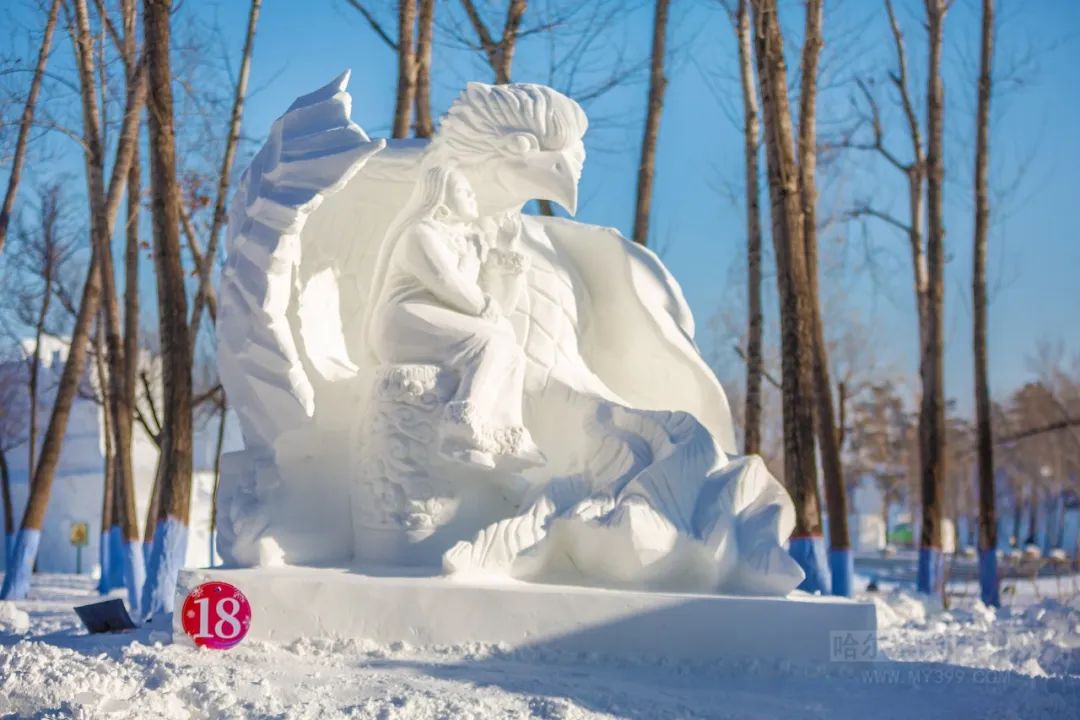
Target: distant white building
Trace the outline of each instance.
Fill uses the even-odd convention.
[[[89,527],[89,544],[82,549],[82,572],[95,574],[99,564],[100,524],[103,498],[104,442],[102,408],[92,400],[79,395],[74,402],[50,496],[37,559],[38,572],[76,572],[76,549],[69,543],[72,523],[85,522]],[[187,562],[188,566],[206,566],[209,562],[209,528],[217,422],[215,417],[200,427],[196,424],[194,442],[194,471]],[[62,340],[44,339],[39,383],[37,452],[50,417],[54,396],[67,355],[67,345]],[[136,423],[133,436],[133,456],[137,516],[141,533],[152,488],[158,451],[143,429]],[[5,452],[10,471],[16,529],[21,520],[28,496],[28,444],[24,442]],[[237,433],[231,420],[227,425],[225,451],[239,446]],[[14,372],[5,375],[19,377],[25,387],[28,370],[27,362],[14,361]],[[87,370],[84,387],[97,388],[96,375]],[[5,560],[0,556],[0,569]]]

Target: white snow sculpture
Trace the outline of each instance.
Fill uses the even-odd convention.
[[[239,185],[232,207],[218,327],[220,375],[243,426],[246,449],[223,462],[218,536],[223,557],[238,565],[305,564],[426,565],[459,574],[495,574],[536,581],[692,591],[785,594],[801,582],[802,572],[782,547],[794,525],[791,500],[757,457],[737,457],[728,400],[693,343],[693,321],[677,284],[652,252],[627,241],[611,229],[521,212],[533,198],[558,202],[573,215],[584,154],[585,115],[575,102],[545,86],[468,84],[431,142],[370,140],[351,119],[346,75],[296,102],[278,121]]]

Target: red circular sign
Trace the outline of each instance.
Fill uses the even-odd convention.
[[[197,646],[222,650],[234,647],[244,638],[249,630],[252,612],[248,600],[240,590],[227,582],[213,581],[196,586],[186,597],[181,610],[183,630],[190,636]]]

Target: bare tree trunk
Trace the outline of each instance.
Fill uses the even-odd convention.
[[[772,219],[772,236],[775,251],[781,310],[782,377],[785,482],[794,500],[796,520],[791,546],[792,554],[808,574],[802,589],[828,591],[824,562],[820,555],[821,520],[816,477],[813,413],[814,403],[813,348],[799,180],[795,157],[782,38],[775,0],[752,0],[756,57],[763,112]]]
[[[128,177],[128,199],[125,256],[124,325],[124,338],[125,388],[128,393],[127,404],[134,409],[136,396],[136,380],[139,356],[139,247],[140,243],[139,228],[139,218],[141,187],[141,175],[138,155],[133,160]]]
[[[946,473],[946,436],[943,378],[943,297],[944,293],[943,144],[944,89],[941,74],[941,49],[946,0],[925,0],[928,24],[927,140],[928,280],[927,335],[921,367],[923,395],[920,407],[920,421],[925,426],[924,447],[921,459],[922,518],[918,580],[919,591],[939,595],[943,590],[943,563],[941,555],[942,514]]]
[[[104,182],[104,143],[101,120],[96,99],[93,60],[93,45],[85,0],[75,0],[77,53],[81,89],[84,129],[84,141],[87,146],[86,169],[93,238],[100,261],[98,269],[101,276],[101,298],[109,387],[105,396],[108,402],[113,444],[114,487],[118,498],[119,519],[127,552],[141,552],[135,510],[132,452],[133,409],[130,401],[133,395],[127,387],[128,369],[124,359],[124,343],[113,257],[111,229],[102,214],[106,200]],[[138,88],[139,103],[130,109],[123,130],[130,135],[121,142],[137,145],[143,83],[141,71],[131,67],[127,79],[129,89]],[[136,613],[141,592],[143,562],[141,556],[130,561],[125,555],[125,583],[129,589],[129,602]],[[131,168],[123,174],[125,186]]]
[[[101,571],[98,588],[101,594],[107,593],[113,588],[111,566],[112,556],[110,552],[109,535],[114,522],[115,486],[115,473],[116,467],[113,443],[112,412],[109,400],[109,382],[106,361],[103,321],[99,314],[94,336],[95,352],[94,358],[102,411],[102,433],[104,442],[103,493],[101,520],[101,535],[99,552]]]
[[[665,46],[670,0],[656,0],[653,29],[649,92],[637,179],[633,241],[641,245],[647,245],[655,164],[656,148],[667,80],[664,73]]]
[[[435,4],[435,0],[420,0],[417,39],[415,55],[416,68],[415,105],[416,118],[415,127],[415,136],[422,138],[430,138],[434,132],[434,124],[431,111],[430,86]]]
[[[496,74],[496,84],[505,84],[510,82],[512,64],[517,42],[521,20],[527,8],[527,0],[510,0],[507,17],[499,47],[497,61],[493,63]]]
[[[741,84],[744,114],[744,152],[747,238],[748,306],[744,451],[745,455],[761,453],[761,435],[763,356],[762,272],[761,267],[762,239],[760,212],[758,150],[760,139],[757,92],[754,79],[748,0],[739,0],[735,20],[738,41]]]
[[[483,22],[473,0],[461,0],[465,12],[476,33],[481,49],[484,53],[495,75],[495,84],[510,83],[512,64],[522,18],[527,9],[527,0],[510,0],[500,39],[496,40]]]
[[[847,513],[847,501],[837,433],[827,349],[821,312],[818,272],[818,249],[816,215],[816,104],[818,63],[822,44],[822,0],[807,0],[802,53],[798,152],[799,156],[799,180],[807,276],[808,302],[811,326],[816,404],[815,418],[829,520],[829,543],[833,594],[848,596],[852,594],[853,567],[851,561]]]
[[[137,395],[136,386],[139,351],[138,343],[139,327],[139,218],[142,198],[141,179],[141,162],[137,142],[127,177],[127,200],[125,261],[124,320],[124,339],[125,387],[128,394],[127,401],[130,408],[134,409]],[[123,0],[122,7],[124,26],[125,53],[130,71],[136,67],[136,19],[135,0]],[[133,421],[133,416],[126,418],[130,425]]]
[[[5,576],[0,599],[17,599],[25,597],[29,587],[29,575],[35,559],[52,483],[72,406],[85,366],[90,327],[98,305],[99,286],[98,259],[95,248],[92,253],[68,355],[58,386],[52,410],[32,479],[28,498],[16,544],[14,561]]]
[[[211,510],[209,531],[210,539],[210,564],[213,565],[214,553],[214,539],[216,530],[218,493],[220,480],[221,458],[224,444],[227,412],[228,407],[226,398],[222,389],[222,397],[220,405],[218,430],[216,440],[213,471],[214,475],[211,502]]]
[[[432,46],[435,0],[398,0],[398,31],[396,40],[384,29],[375,16],[361,0],[345,0],[362,15],[379,38],[398,55],[398,73],[394,116],[392,126],[392,138],[405,138],[409,136],[410,114],[415,107],[416,118],[415,133],[417,137],[432,137],[434,126],[430,106],[430,67]]]
[[[979,486],[979,551],[981,596],[984,604],[1000,606],[996,563],[997,523],[995,500],[992,415],[988,375],[986,254],[989,220],[988,169],[989,145],[989,114],[992,86],[992,72],[994,5],[993,0],[982,0],[980,67],[976,120],[976,142],[974,179],[975,213],[973,266],[973,350],[974,354],[977,449]]]
[[[931,389],[927,379],[930,331],[929,324],[930,307],[928,262],[922,236],[923,214],[923,191],[928,169],[923,147],[921,132],[909,86],[907,59],[903,35],[891,1],[884,0],[894,42],[897,59],[897,71],[892,79],[899,92],[912,146],[912,162],[905,169],[909,195],[909,213],[908,230],[917,313],[920,373],[923,401],[929,397]],[[926,417],[925,406],[921,400],[920,405],[917,433],[920,458],[928,457],[930,441],[928,435],[930,427]]]
[[[10,476],[5,450],[0,446],[0,492],[2,496],[4,519],[4,550],[5,570],[10,571],[14,553],[14,536],[15,532],[14,515],[11,493]]]
[[[42,344],[42,339],[45,333],[45,325],[53,291],[53,271],[49,268],[45,268],[45,275],[43,293],[41,304],[35,325],[34,348],[29,369],[29,413],[27,477],[32,477],[36,463],[37,436],[38,424],[37,420]]]
[[[162,457],[164,453],[164,443],[158,447],[158,459],[155,464],[155,471],[145,518],[143,540],[145,549],[152,546],[156,529],[160,506],[161,480],[163,469]]]
[[[98,242],[92,242],[92,252],[75,324],[71,334],[70,348],[57,389],[49,422],[35,469],[16,547],[13,567],[5,576],[0,598],[13,599],[24,597],[29,588],[29,575],[35,559],[50,492],[73,402],[85,369],[91,325],[98,312],[101,288],[100,281]],[[145,82],[139,82],[134,87],[128,86],[123,120],[108,190],[99,194],[103,199],[94,215],[92,232],[110,237],[121,199],[137,136],[137,108],[141,106]],[[84,65],[91,62],[89,53],[76,52],[81,77],[85,71]],[[99,143],[87,147],[87,154],[104,152]],[[88,178],[97,188],[102,185],[102,177]],[[79,0],[75,8],[85,14],[85,1]],[[103,168],[103,163],[95,159],[87,166]]]
[[[145,616],[172,611],[176,578],[185,553],[192,477],[192,414],[191,341],[187,319],[187,303],[179,237],[179,196],[177,187],[170,48],[171,0],[144,0],[144,45],[148,57],[149,79],[148,112],[154,242],[158,287],[158,308],[162,348],[164,397],[163,424],[165,435],[162,453],[161,504],[141,610]]]
[[[416,51],[413,41],[417,13],[416,0],[398,0],[398,40],[397,44],[398,62],[398,72],[397,91],[392,132],[393,138],[407,138],[409,134],[411,113],[416,93]]]
[[[53,0],[47,16],[44,33],[26,103],[22,112],[8,184],[0,214],[0,253],[3,250],[19,185],[36,104],[39,95],[50,50],[59,10],[61,4],[60,0]]]

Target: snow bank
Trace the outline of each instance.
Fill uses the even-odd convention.
[[[27,613],[19,609],[14,602],[8,601],[0,601],[0,631],[4,632],[17,634],[27,631],[30,625],[30,618]]]
[[[707,663],[608,659],[589,655],[522,652],[482,643],[420,649],[407,642],[390,644],[336,638],[303,638],[284,646],[247,640],[225,653],[156,643],[150,629],[118,635],[86,636],[70,607],[94,599],[92,581],[82,576],[38,575],[29,599],[17,606],[31,620],[28,634],[14,634],[0,627],[0,717],[154,718],[383,718],[390,720],[529,718],[576,720],[678,718],[827,718],[831,720],[921,720],[1000,717],[1014,720],[1075,717],[1080,703],[1080,670],[1077,666],[1076,627],[1080,613],[1075,602],[1029,599],[997,614],[968,605],[945,612],[930,606],[918,611],[918,597],[882,593],[900,623],[880,630],[882,646],[893,662],[812,664],[765,660]]]
[[[866,593],[863,598],[874,602],[877,609],[880,634],[879,647],[890,659],[931,661],[966,667],[974,667],[1013,672],[1032,677],[1080,676],[1080,594],[1064,602],[1051,598],[1031,599],[1031,605],[1006,606],[998,610],[986,606],[978,600],[960,600],[955,607],[945,610],[937,599],[903,590],[895,590],[885,593]]]

